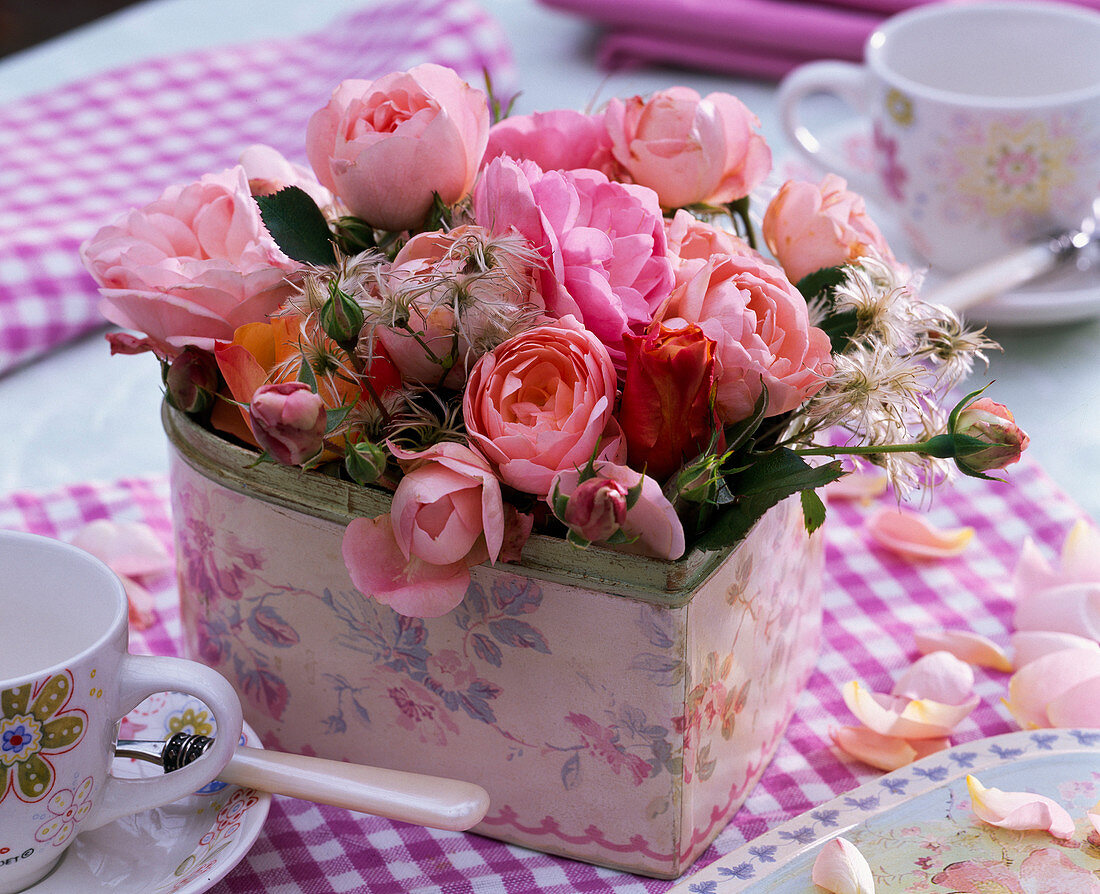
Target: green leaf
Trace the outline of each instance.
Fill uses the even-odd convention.
[[[839,313],[830,313],[818,324],[818,328],[822,329],[830,339],[832,353],[842,352],[855,334],[858,324],[858,316],[854,310],[847,310]]]
[[[700,548],[708,550],[720,549],[733,544],[744,538],[755,523],[765,512],[786,498],[800,492],[811,491],[840,477],[845,473],[838,459],[821,466],[812,466],[792,451],[785,448],[780,448],[760,457],[742,471],[727,478],[727,483],[736,497],[732,506],[717,517],[714,523],[698,542]]]
[[[271,195],[255,197],[263,222],[280,248],[291,258],[302,263],[328,266],[336,261],[331,232],[322,212],[312,198],[300,187],[288,186]]]
[[[326,409],[326,425],[325,434],[331,434],[337,427],[343,423],[355,405],[347,405],[331,409]]]
[[[811,534],[819,528],[824,523],[826,515],[826,506],[814,490],[807,489],[801,492],[801,500],[806,531]]]
[[[730,456],[745,444],[748,440],[758,429],[764,419],[768,404],[768,394],[766,386],[762,384],[761,393],[749,417],[729,427],[726,432],[726,456]]]
[[[796,285],[799,292],[808,300],[818,296],[826,298],[831,306],[836,287],[843,283],[847,277],[847,270],[842,266],[836,266],[819,269],[801,278]]]

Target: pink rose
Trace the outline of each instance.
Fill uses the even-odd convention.
[[[245,171],[252,195],[257,196],[273,194],[291,185],[300,188],[313,198],[320,208],[333,205],[335,200],[331,192],[322,185],[311,170],[287,160],[279,151],[268,145],[255,144],[246,148],[238,157],[238,163]]]
[[[428,63],[372,81],[347,79],[336,88],[329,103],[311,117],[307,127],[306,152],[320,182],[338,195],[355,214],[379,229],[394,231],[415,228],[425,220],[436,192],[445,205],[455,204],[469,192],[486,146],[490,117],[485,94],[469,86],[451,69]]]
[[[249,420],[258,445],[282,464],[300,465],[317,455],[321,449],[326,428],[327,416],[324,401],[303,382],[283,382],[259,386],[253,395],[249,407]]]
[[[529,240],[547,263],[540,273],[540,286],[547,312],[556,317],[573,316],[602,341],[618,364],[623,361],[622,337],[628,332],[642,332],[671,290],[673,279],[662,215],[655,195],[650,189],[609,181],[605,175],[593,170],[542,172],[536,164],[500,157],[487,165],[474,192],[474,219],[497,234],[514,229]]]
[[[145,333],[149,346],[162,358],[172,358],[188,343],[211,351],[215,340],[231,340],[238,325],[265,320],[294,291],[287,281],[300,267],[279,249],[263,224],[258,209],[250,193],[244,169],[239,166],[218,174],[208,174],[190,185],[169,187],[155,203],[130,211],[83,244],[80,251],[83,262],[101,288],[101,311],[112,323]]]
[[[648,101],[637,96],[625,101],[611,99],[604,116],[612,142],[612,154],[630,180],[656,190],[663,208],[676,208],[697,203],[727,203],[746,196],[771,170],[771,153],[764,139],[754,131],[760,122],[741,101],[726,93],[712,93],[702,99],[692,88],[676,87],[655,93]]]
[[[669,255],[677,268],[684,260],[705,260],[716,254],[748,256],[764,262],[764,257],[750,246],[748,242],[736,235],[699,219],[686,210],[680,208],[666,224]]]
[[[616,480],[597,476],[580,483],[566,499],[562,521],[574,532],[583,539],[592,542],[606,541],[623,527],[627,516],[628,489]]]
[[[675,510],[663,493],[657,481],[633,469],[608,461],[597,461],[594,466],[597,477],[588,481],[612,481],[625,493],[641,485],[639,496],[622,519],[621,529],[631,541],[615,548],[626,551],[669,560],[680,558],[685,549],[685,537],[682,525]],[[594,487],[587,482],[579,483],[580,473],[576,467],[564,469],[554,477],[550,494],[556,488],[558,494],[569,499],[585,499],[585,487]]]
[[[750,256],[715,256],[707,260],[685,261],[679,270],[679,283],[666,308],[662,322],[671,329],[694,323],[717,344],[718,374],[716,403],[720,419],[728,425],[749,417],[764,385],[768,391],[767,415],[774,416],[792,410],[821,387],[831,351],[829,338],[823,331],[810,325],[806,301],[779,269]]]
[[[488,559],[495,562],[505,537],[504,506],[498,481],[486,461],[464,444],[443,442],[419,453],[395,452],[409,467],[394,493],[390,514],[373,519],[355,519],[346,530],[341,551],[352,581],[358,589],[406,616],[435,617],[450,611],[462,601],[470,581],[469,568]]]
[[[610,165],[610,139],[601,116],[592,116],[573,110],[555,110],[505,118],[491,127],[483,165],[500,155],[506,155],[516,160],[530,160],[544,171],[592,168],[608,173]]]
[[[821,269],[846,264],[872,253],[889,262],[894,262],[894,256],[878,228],[866,213],[864,199],[846,188],[846,181],[834,174],[827,174],[820,184],[792,180],[784,183],[767,207],[762,225],[763,236],[769,248],[792,282],[797,282],[807,275]]]
[[[464,419],[471,442],[497,467],[501,479],[515,489],[545,497],[555,474],[561,470],[583,466],[594,454],[619,456],[622,446],[620,430],[612,415],[616,393],[616,371],[607,350],[594,335],[567,318],[557,323],[529,329],[481,357],[469,375],[463,401]]]
[[[494,238],[482,227],[466,225],[447,231],[424,232],[411,238],[398,253],[385,277],[387,292],[408,294],[409,298],[398,303],[408,311],[408,328],[385,325],[385,318],[372,329],[405,380],[432,385],[442,383],[458,389],[485,342],[498,343],[515,323],[542,309],[542,300],[534,288],[533,253],[519,235]]]

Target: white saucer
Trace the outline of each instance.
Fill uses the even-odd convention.
[[[270,807],[271,795],[216,782],[180,802],[119,820],[78,836],[52,874],[27,891],[34,894],[201,894],[225,876],[245,855],[259,834]],[[213,735],[205,708],[192,697],[176,693],[150,697],[123,721],[120,738],[160,739],[177,730]],[[119,776],[147,776],[162,772],[153,764],[117,760],[111,772]],[[241,743],[261,748],[257,734],[246,726]]]

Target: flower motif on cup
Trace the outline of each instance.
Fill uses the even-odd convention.
[[[1078,186],[1074,172],[1079,164],[1078,157],[1088,149],[1070,121],[1030,119],[1021,115],[996,119],[986,124],[961,116],[940,142],[940,151],[927,161],[931,168],[942,172],[945,180],[941,194],[951,196],[961,212],[991,218],[1016,218],[1021,215],[1044,216],[1068,201],[1075,201]]]
[[[209,736],[213,734],[214,729],[206,710],[197,710],[191,706],[184,710],[167,718],[167,728],[173,734],[183,732],[195,735]]]
[[[75,790],[66,788],[56,791],[46,804],[49,815],[35,833],[36,840],[41,843],[49,842],[55,847],[60,847],[66,844],[72,836],[77,825],[92,809],[92,792],[94,788],[94,781],[92,777],[86,777]]]
[[[910,127],[914,121],[914,109],[912,101],[906,94],[896,88],[890,88],[885,97],[885,105],[886,111],[890,118],[901,127]]]
[[[39,801],[51,792],[55,779],[55,771],[50,757],[71,750],[84,736],[88,715],[80,708],[67,708],[73,689],[72,672],[66,671],[49,678],[36,687],[32,684],[0,690],[0,803],[11,793],[18,799],[28,802]]]

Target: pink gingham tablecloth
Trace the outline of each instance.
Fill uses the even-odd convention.
[[[272,145],[293,161],[304,162],[305,128],[310,115],[325,104],[336,85],[345,78],[373,78],[427,61],[448,65],[478,86],[490,71],[495,87],[503,89],[514,80],[510,50],[501,29],[471,0],[379,0],[338,21],[326,23],[322,3],[317,33],[156,58],[0,107],[0,375],[53,347],[107,323],[97,310],[97,289],[78,259],[78,245],[127,210],[155,200],[168,185],[186,183],[233,166],[242,150],[255,142]]]
[[[949,560],[919,563],[902,560],[871,544],[863,522],[880,505],[833,504],[828,518],[823,647],[817,666],[773,762],[739,813],[697,864],[698,868],[777,825],[881,774],[840,756],[830,745],[829,729],[853,722],[840,695],[843,683],[856,678],[881,691],[916,657],[912,633],[941,627],[970,629],[1004,642],[1010,630],[1012,608],[1011,573],[1024,540],[1030,536],[1049,557],[1055,559],[1065,534],[1083,512],[1035,465],[1026,460],[1012,469],[1009,484],[965,480],[936,491],[928,518],[940,527],[974,526],[975,537],[963,555]],[[276,796],[261,836],[246,857],[211,891],[215,894],[298,894],[432,892],[590,894],[636,894],[665,891],[672,883],[642,878],[510,846],[476,835],[436,831]],[[46,493],[16,493],[0,498],[0,526],[68,539],[86,522],[100,518],[146,522],[169,544],[171,537],[167,481],[161,476],[73,486]],[[1001,701],[1008,675],[977,669],[976,691],[982,703],[956,731],[956,743],[1016,729]],[[156,624],[131,638],[134,652],[179,653],[180,625],[173,581],[164,579],[157,590]]]

